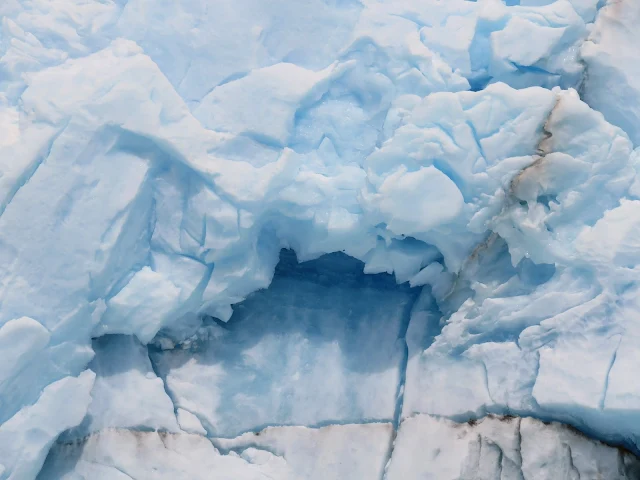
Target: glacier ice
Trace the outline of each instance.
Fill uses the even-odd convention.
[[[0,426],[0,450],[3,464],[0,473],[7,478],[36,478],[47,454],[48,450],[56,440],[60,432],[79,424],[84,416],[91,398],[91,391],[95,374],[87,369],[77,377],[65,377],[46,386],[35,403],[23,408]]]
[[[634,454],[640,454],[640,388],[634,374],[640,364],[638,325],[640,185],[640,87],[637,50],[640,9],[634,0],[307,0],[301,1],[111,0],[3,0],[0,13],[0,479],[115,478],[477,478],[561,478],[639,478]],[[590,436],[591,440],[555,422],[563,422]]]
[[[532,478],[543,480],[559,479],[602,478],[630,479],[638,477],[640,464],[635,456],[589,440],[561,424],[547,424],[531,418],[499,417],[490,416],[471,424],[459,424],[448,420],[427,415],[419,415],[406,420],[399,429],[393,457],[389,466],[387,478],[391,480],[408,478],[435,479],[450,478],[473,479]]]
[[[603,113],[607,121],[622,128],[636,145],[640,142],[639,117],[635,107],[639,99],[639,74],[635,46],[638,42],[638,32],[635,26],[640,19],[640,7],[637,2],[623,1],[611,1],[602,7],[591,34],[581,47],[581,55],[587,68],[583,89],[584,98],[593,108]]]
[[[142,478],[157,480],[184,478],[199,480],[214,478],[229,480],[264,480],[276,478],[290,480],[320,480],[330,478],[378,478],[383,474],[391,429],[391,424],[380,423],[364,425],[333,425],[317,429],[304,427],[271,427],[259,432],[253,432],[231,439],[208,439],[203,436],[185,433],[145,432],[117,429],[107,429],[74,443],[57,443],[37,478],[55,480],[89,478],[96,480]]]
[[[454,478],[484,480],[499,478],[530,478],[554,480],[560,478],[601,478],[636,479],[639,472],[640,464],[635,456],[588,439],[560,424],[546,424],[530,418],[488,417],[473,425],[457,423],[423,414],[405,421],[398,432],[394,456],[386,468],[383,461],[387,453],[391,424],[334,425],[320,428],[294,427],[272,427],[230,439],[206,439],[202,436],[184,433],[143,432],[113,429],[94,434],[78,443],[57,443],[38,478],[51,479],[91,478],[96,480],[136,478],[165,479],[179,478],[202,479],[212,478],[229,479],[266,479],[317,480],[329,478],[380,478],[384,473],[390,479],[418,478],[433,479]]]

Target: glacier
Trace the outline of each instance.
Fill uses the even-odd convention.
[[[0,480],[246,479],[640,479],[640,412],[638,294],[640,287],[640,3],[630,0],[217,0],[2,0],[0,16]]]

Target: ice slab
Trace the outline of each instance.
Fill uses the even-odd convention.
[[[436,480],[471,479],[484,480],[495,479],[510,480],[603,478],[623,480],[637,478],[640,467],[638,459],[630,453],[594,441],[563,425],[555,423],[548,424],[529,418],[503,417],[487,417],[477,422],[459,423],[426,415],[418,415],[404,421],[399,429],[386,477],[390,480],[407,479],[431,479]]]
[[[88,370],[76,377],[66,377],[48,385],[35,403],[21,410],[0,426],[0,474],[1,478],[20,479],[35,478],[42,466],[50,448],[62,432],[78,424],[85,415],[91,398],[90,393],[95,375]]]
[[[640,41],[640,34],[636,27],[640,21],[640,5],[632,0],[607,1],[600,10],[593,28],[586,42],[582,45],[580,53],[587,67],[583,91],[585,101],[595,109],[603,113],[607,120],[625,130],[636,146],[640,144],[640,70],[637,60],[637,46]]]
[[[79,443],[57,444],[52,450],[42,471],[37,478],[41,480],[62,480],[82,478],[97,480],[134,479],[166,480],[178,478],[227,480],[252,479],[303,480],[381,478],[390,442],[392,428],[390,424],[370,424],[366,425],[337,425],[314,429],[302,427],[277,427],[227,440],[210,440],[202,436],[183,433],[178,434],[121,430],[107,430],[92,435]],[[223,454],[221,448],[228,452]]]

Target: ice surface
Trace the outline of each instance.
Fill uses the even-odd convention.
[[[531,418],[489,417],[472,424],[461,424],[425,415],[419,415],[403,421],[394,444],[393,453],[385,471],[392,430],[391,424],[336,425],[315,429],[303,427],[271,427],[259,432],[253,432],[231,439],[208,439],[200,435],[119,430],[106,430],[92,435],[81,442],[55,445],[38,477],[39,480],[83,478],[102,479],[138,478],[161,479],[185,478],[194,479],[252,479],[303,480],[373,478],[403,479],[466,480],[502,479],[510,480],[602,478],[620,480],[638,478],[640,464],[633,454],[591,440],[561,424],[546,424]]]
[[[418,415],[404,421],[400,427],[386,477],[390,480],[403,479],[427,479],[440,480],[459,479],[480,480],[499,479],[510,480],[520,479],[527,480],[578,479],[582,478],[633,479],[638,478],[640,466],[637,458],[631,454],[591,440],[561,424],[546,424],[530,418],[500,417],[487,417],[475,423],[460,424],[426,415]]]
[[[50,384],[44,388],[36,403],[22,409],[0,426],[0,460],[2,467],[0,471],[4,477],[14,479],[35,478],[39,471],[47,455],[49,449],[61,433],[79,423],[85,415],[90,401],[94,375],[91,371],[85,371],[77,377],[66,377]]]
[[[635,145],[640,145],[640,116],[637,106],[640,101],[640,67],[637,61],[637,46],[640,39],[640,33],[636,27],[640,19],[640,5],[632,0],[609,1],[601,8],[594,27],[585,43],[581,46],[581,55],[585,62],[587,70],[584,86],[584,99],[594,108],[602,112],[607,120],[625,130]]]
[[[314,429],[302,427],[277,427],[223,441],[211,440],[199,435],[119,430],[105,430],[89,437],[80,443],[58,444],[52,451],[42,471],[38,476],[38,480],[57,480],[83,478],[98,480],[141,478],[152,480],[184,478],[196,480],[204,479],[237,480],[251,479],[308,480],[363,478],[380,478],[383,472],[392,428],[389,423],[363,425],[337,425]]]
[[[423,300],[417,304],[408,332],[409,358],[403,416],[418,412],[461,418],[477,417],[487,412],[525,414],[565,421],[612,441],[637,443],[640,437],[634,426],[634,405],[629,393],[623,397],[608,391],[611,371],[620,372],[617,361],[627,368],[635,355],[618,347],[636,335],[629,314],[628,299],[637,290],[631,279],[636,260],[625,253],[633,249],[632,233],[635,215],[637,153],[626,135],[580,101],[574,92],[562,93],[544,126],[548,137],[540,143],[539,158],[510,182],[510,192],[515,198],[493,220],[495,234],[469,262],[444,302],[423,291]],[[448,393],[436,396],[428,394],[435,389]],[[629,392],[634,388],[622,387],[618,378],[615,386]],[[433,314],[433,302],[439,303],[439,311]],[[624,216],[624,228],[618,219]]]
[[[48,478],[149,478],[148,468],[118,442],[140,446],[161,475],[192,478],[218,470],[221,478],[299,478],[379,478],[393,434],[402,422],[388,475],[411,466],[409,426],[432,442],[431,430],[451,431],[448,419],[462,422],[494,413],[566,422],[593,437],[640,451],[640,389],[633,373],[638,370],[638,228],[640,216],[640,91],[637,44],[640,9],[633,0],[366,0],[242,1],[160,0],[4,0],[0,12],[0,479],[34,479],[52,444]],[[550,475],[536,458],[553,457],[570,478],[589,469],[562,446],[579,441],[554,439],[548,452],[519,463],[524,477]],[[488,447],[469,468],[491,468],[497,449]],[[546,430],[524,419],[534,443],[546,442]],[[460,439],[457,458],[483,444]],[[579,451],[606,448],[580,439]],[[247,439],[267,425],[267,431],[260,442]],[[168,455],[162,440],[176,446]]]

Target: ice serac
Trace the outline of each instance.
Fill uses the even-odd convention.
[[[595,438],[640,452],[640,390],[632,375],[640,365],[638,325],[640,190],[638,37],[639,7],[631,0],[404,0],[396,1],[4,0],[0,10],[0,480],[33,480],[53,444],[40,478],[208,478],[214,472],[224,478],[380,478],[390,458],[387,475],[419,475],[437,467],[443,480],[477,471],[517,479],[550,476],[547,457],[570,478],[612,471],[612,449],[526,418],[564,422]],[[416,438],[437,443],[436,431],[455,453],[428,465],[411,452]],[[619,478],[633,478],[632,456],[619,454]],[[121,445],[136,445],[147,464]],[[510,423],[483,416],[514,415]],[[549,451],[530,446],[547,442]]]

